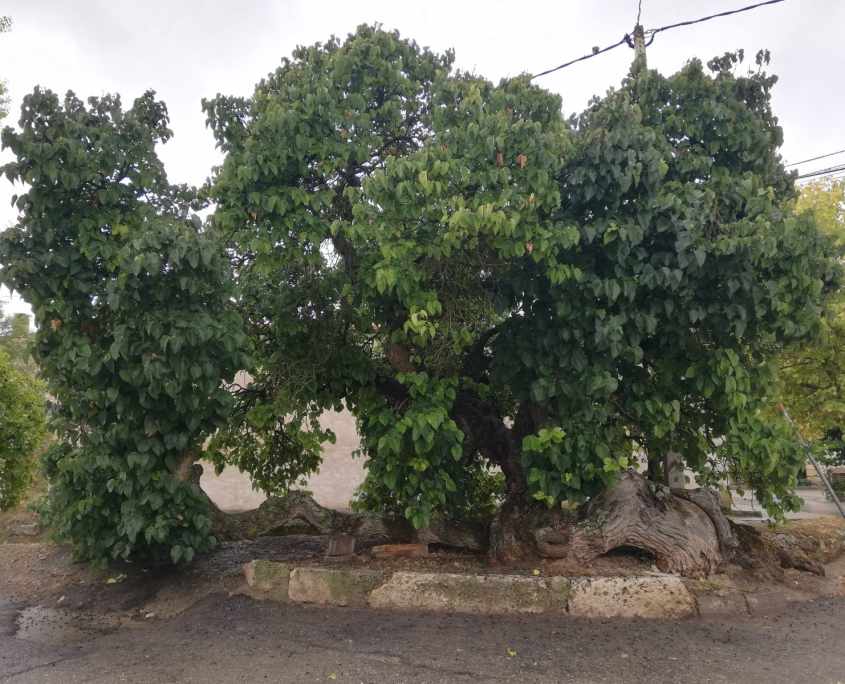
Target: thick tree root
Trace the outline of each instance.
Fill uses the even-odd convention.
[[[680,489],[672,489],[671,493],[675,496],[685,499],[695,504],[707,514],[714,526],[718,537],[721,551],[726,560],[731,558],[737,549],[739,542],[734,534],[731,523],[724,514],[721,508],[718,495],[714,491],[707,489],[696,489],[692,490]]]
[[[492,548],[500,559],[509,560],[534,554],[544,557],[570,560],[585,564],[617,548],[635,548],[653,555],[658,569],[693,577],[705,576],[713,572],[729,557],[736,545],[729,523],[718,508],[718,502],[708,492],[698,491],[675,495],[664,487],[652,484],[636,472],[630,471],[624,474],[616,485],[596,497],[576,514],[533,510],[529,513],[513,511],[496,521],[492,531]]]
[[[345,534],[355,537],[358,548],[380,544],[409,542],[413,540],[413,531],[410,525],[403,520],[370,514],[346,513],[326,508],[320,505],[309,495],[302,492],[293,491],[284,497],[271,497],[264,501],[257,509],[235,513],[224,513],[214,506],[214,534],[223,540],[238,540],[292,534],[332,535]]]
[[[692,577],[709,575],[725,562],[732,562],[750,571],[775,578],[783,574],[782,568],[792,568],[823,575],[824,568],[818,560],[820,544],[809,535],[773,531],[731,522],[721,512],[716,495],[708,490],[669,490],[630,470],[612,487],[577,512],[553,511],[540,507],[520,507],[506,504],[490,525],[435,519],[429,527],[418,531],[401,519],[369,513],[345,513],[322,507],[308,494],[294,491],[284,497],[271,497],[255,510],[238,513],[225,513],[209,500],[215,536],[225,541],[291,534],[353,535],[358,549],[384,544],[417,542],[476,552],[488,551],[493,559],[505,562],[540,557],[569,560],[586,565],[599,556],[621,547],[632,547],[652,554],[659,569]],[[188,477],[199,487],[200,466],[195,465]]]
[[[389,543],[424,543],[477,552],[486,550],[488,535],[486,525],[434,519],[429,527],[416,530],[404,519],[370,513],[346,513],[322,507],[307,493],[294,491],[283,497],[269,497],[257,509],[235,513],[225,513],[209,500],[215,536],[224,541],[231,541],[292,534],[335,535],[353,535],[358,549]]]

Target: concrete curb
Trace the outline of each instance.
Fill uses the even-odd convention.
[[[620,617],[631,618],[679,618],[695,616],[698,612],[695,598],[681,579],[673,575],[651,575],[647,576],[607,577],[590,577],[572,578],[572,592],[567,611],[576,616],[606,618]]]
[[[290,572],[288,597],[290,601],[325,605],[346,606],[367,606],[370,593],[384,582],[384,574],[378,571],[309,567],[297,567]]]
[[[673,575],[660,574],[624,577],[535,577],[497,574],[481,575],[399,571],[389,574],[367,569],[312,567],[257,560],[244,565],[244,573],[251,596],[274,600],[341,606],[366,606],[383,609],[404,609],[473,614],[566,614],[583,617],[604,618],[651,618],[674,619],[696,616],[700,611],[696,596],[682,579]],[[741,594],[737,612],[747,611],[746,604]],[[705,613],[710,613],[713,607],[705,603]]]
[[[569,579],[564,577],[542,578],[502,575],[476,575],[412,572],[396,572],[384,584],[373,590],[369,597],[369,605],[376,608],[394,608],[486,614],[498,614],[566,612],[571,586]]]

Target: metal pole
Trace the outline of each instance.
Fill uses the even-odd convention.
[[[806,452],[808,459],[814,467],[817,473],[824,484],[828,492],[843,518],[845,518],[845,511],[836,493],[826,475],[812,454],[811,447],[801,435],[790,416],[785,406],[781,404],[779,408],[786,419],[796,430],[799,440]]]

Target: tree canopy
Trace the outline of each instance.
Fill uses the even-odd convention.
[[[115,96],[82,101],[38,90],[24,101],[20,132],[4,130],[3,142],[17,157],[4,172],[32,187],[17,200],[22,221],[0,239],[1,277],[32,302],[39,326],[37,356],[62,405],[64,443],[50,459],[54,519],[85,555],[96,557],[168,552],[178,562],[211,544],[207,508],[183,473],[212,433],[210,457],[245,469],[267,493],[281,493],[319,466],[321,444],[333,436],[316,422],[323,410],[347,406],[357,419],[368,470],[360,505],[399,512],[419,528],[437,514],[460,517],[499,497],[508,509],[582,501],[606,489],[639,458],[658,479],[663,453],[675,450],[704,483],[729,475],[749,482],[773,513],[796,506],[792,491],[802,459],[787,425],[769,415],[772,356],[786,343],[807,337],[819,327],[822,294],[837,278],[837,265],[811,214],[791,211],[797,192],[777,153],[783,137],[769,102],[775,78],[764,73],[765,53],[745,76],[736,74],[742,54],[728,54],[705,65],[694,59],[672,77],[639,69],[576,118],[563,118],[560,98],[521,77],[494,83],[452,69],[453,54],[436,54],[394,33],[365,25],[347,38],[299,48],[245,98],[219,95],[202,103],[225,160],[203,193],[216,207],[208,225],[188,213],[200,196],[168,183],[153,147],[169,138],[165,108],[148,93],[126,111]],[[224,386],[240,367],[254,379],[247,387]]]
[[[222,383],[244,365],[242,324],[231,304],[231,279],[222,245],[209,236],[189,207],[198,207],[194,190],[169,184],[154,147],[170,138],[166,108],[148,92],[124,110],[118,97],[90,98],[86,104],[70,93],[63,99],[39,89],[24,99],[19,131],[6,127],[2,142],[17,158],[3,168],[8,179],[29,185],[15,201],[21,213],[20,223],[0,234],[0,277],[32,305],[38,327],[34,354],[60,408],[54,426],[60,441],[47,453],[46,470],[51,482],[48,517],[60,535],[73,541],[80,556],[97,559],[137,556],[170,556],[173,561],[187,560],[213,543],[206,501],[186,477],[206,438],[227,416],[232,398]]]
[[[704,66],[695,59],[671,78],[652,71],[638,72],[571,122],[562,119],[559,98],[519,77],[494,85],[474,75],[451,72],[451,55],[437,57],[394,35],[364,26],[346,40],[300,49],[246,99],[221,97],[206,103],[210,124],[227,157],[214,182],[215,222],[229,239],[251,335],[262,342],[257,383],[240,397],[243,420],[228,427],[234,462],[260,472],[263,487],[281,490],[317,464],[312,444],[324,436],[308,422],[324,408],[345,402],[357,416],[369,467],[364,501],[397,508],[420,526],[435,512],[458,509],[479,470],[501,468],[509,500],[580,501],[608,486],[639,452],[653,463],[672,448],[704,481],[729,474],[750,482],[773,512],[796,505],[790,494],[801,459],[785,424],[765,418],[771,350],[818,327],[820,294],[835,270],[811,219],[788,210],[796,191],[777,154],[783,136],[769,105],[774,78],[763,73],[764,52],[755,71],[734,75],[742,54],[729,54]]]

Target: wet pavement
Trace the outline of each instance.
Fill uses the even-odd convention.
[[[0,603],[0,682],[11,684],[35,682],[79,683],[242,682],[514,682],[649,683],[734,682],[746,684],[813,682],[834,684],[845,680],[845,634],[841,628],[845,612],[843,599],[824,600],[799,605],[782,617],[724,621],[682,621],[590,620],[548,616],[500,617],[419,614],[278,604],[219,594],[210,596],[175,618],[139,620],[116,629],[112,624],[68,629],[66,614],[17,614],[9,626],[10,606]],[[34,628],[35,619],[43,625],[56,621],[56,626]]]

